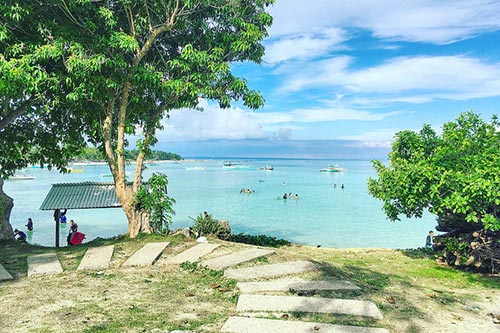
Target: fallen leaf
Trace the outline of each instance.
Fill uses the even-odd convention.
[[[391,296],[386,299],[388,303],[393,304],[397,303],[396,302],[396,299],[393,297]]]

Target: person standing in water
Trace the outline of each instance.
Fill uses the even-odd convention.
[[[31,218],[28,218],[28,221],[26,225],[28,231],[33,231],[33,222]]]

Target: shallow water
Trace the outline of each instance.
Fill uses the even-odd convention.
[[[169,176],[169,194],[175,198],[175,215],[172,228],[191,226],[193,217],[204,211],[211,213],[215,218],[229,221],[234,233],[264,234],[290,240],[297,243],[337,248],[368,247],[403,248],[422,247],[425,243],[425,236],[436,224],[433,216],[428,214],[421,219],[405,220],[395,223],[389,222],[381,210],[381,202],[371,197],[367,192],[367,178],[375,176],[370,161],[348,160],[335,161],[346,171],[338,173],[326,173],[318,171],[334,161],[322,160],[239,160],[243,168],[229,169],[222,167],[223,160],[186,161],[179,163],[163,163],[149,166],[145,173],[145,180],[154,172],[162,172]],[[84,171],[64,175],[54,171],[33,168],[24,171],[35,176],[33,180],[6,180],[4,191],[16,201],[11,217],[12,226],[23,230],[29,216],[33,218],[34,230],[29,237],[30,242],[48,246],[54,245],[55,226],[51,211],[38,210],[53,183],[89,181],[107,182],[111,180],[107,166],[77,166]],[[87,241],[99,237],[108,237],[125,233],[128,227],[124,213],[119,209],[68,210],[68,220],[73,219],[79,224],[81,232],[87,235]],[[288,192],[299,193],[299,200],[277,198]],[[60,244],[64,245],[68,226],[62,226]],[[265,165],[274,165],[275,171],[258,170]],[[249,189],[255,193],[241,194],[240,189]]]

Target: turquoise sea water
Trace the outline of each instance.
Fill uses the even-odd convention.
[[[339,173],[325,173],[318,171],[334,161],[326,160],[288,160],[284,159],[270,160],[257,159],[253,160],[239,160],[242,168],[224,169],[222,160],[202,160],[152,165],[145,171],[145,180],[154,172],[166,173],[169,178],[168,193],[176,199],[173,228],[191,226],[193,222],[189,219],[206,210],[216,218],[229,221],[234,233],[264,234],[290,240],[297,243],[336,248],[366,248],[370,247],[403,248],[422,247],[425,242],[425,236],[436,224],[433,216],[429,214],[420,219],[409,220],[405,219],[396,223],[389,222],[381,210],[381,202],[371,197],[367,192],[367,178],[375,176],[370,161],[348,160],[335,161],[346,171]],[[5,192],[15,199],[11,219],[12,226],[23,230],[29,216],[33,218],[35,229],[29,237],[30,242],[48,246],[54,246],[54,231],[53,212],[38,210],[53,183],[89,181],[111,181],[108,166],[76,166],[84,171],[64,175],[54,171],[33,168],[24,171],[35,176],[34,180],[7,180],[4,187]],[[81,232],[87,235],[87,241],[99,237],[108,237],[125,233],[128,227],[124,213],[119,209],[68,210],[68,220],[73,219],[79,224]],[[299,200],[276,199],[290,192],[299,194]],[[65,244],[67,227],[63,226],[61,233],[61,244]],[[274,165],[275,171],[258,170],[265,165]],[[250,194],[240,194],[242,188],[256,191]]]

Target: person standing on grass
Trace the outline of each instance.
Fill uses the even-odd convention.
[[[433,250],[434,244],[434,232],[431,230],[428,235],[427,234],[425,248],[428,249]]]

